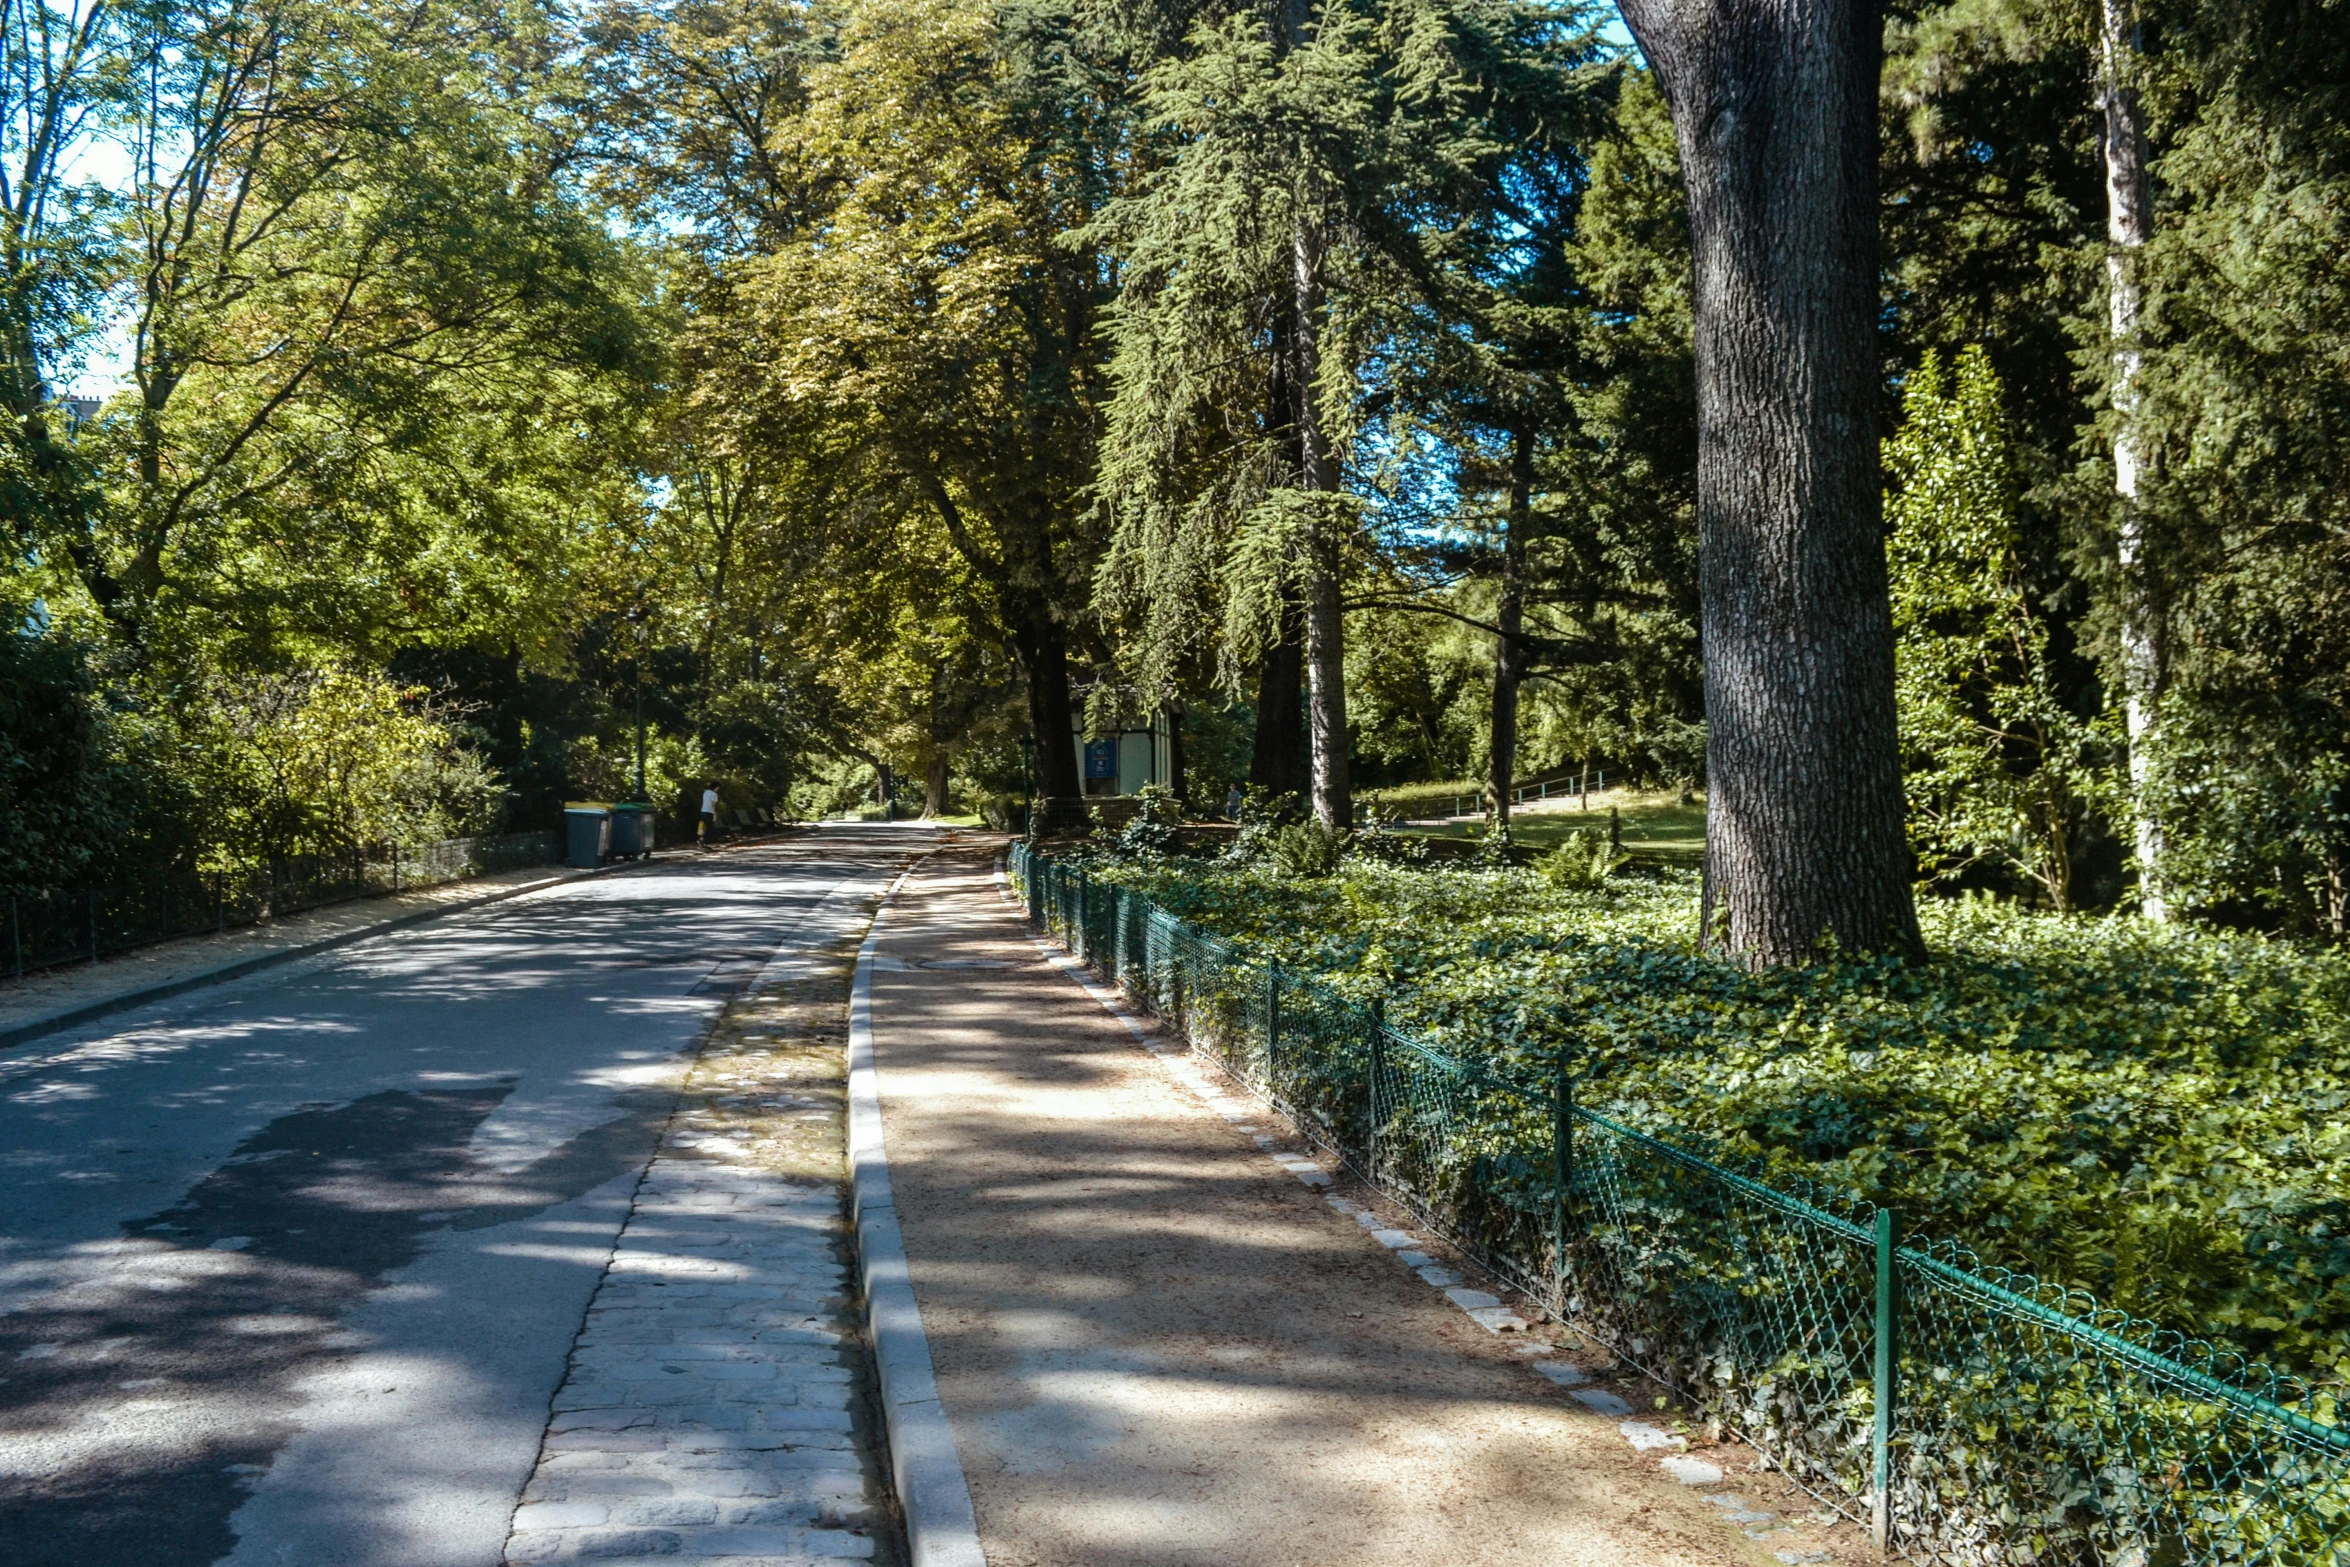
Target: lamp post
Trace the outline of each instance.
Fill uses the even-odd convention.
[[[643,662],[646,642],[649,635],[649,613],[641,601],[631,607],[626,616],[631,625],[635,651],[634,663],[636,754],[635,798],[639,802],[648,802],[643,701]]]

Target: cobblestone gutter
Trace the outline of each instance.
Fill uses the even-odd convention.
[[[872,901],[838,894],[727,1010],[698,1057],[587,1315],[505,1553],[511,1565],[585,1561],[773,1567],[854,1559],[896,1566],[902,1559],[857,1305],[846,1200],[844,1044],[852,963]]]

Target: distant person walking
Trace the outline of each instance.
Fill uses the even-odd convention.
[[[704,848],[709,847],[709,840],[715,837],[718,825],[719,794],[714,785],[704,789],[697,826],[697,844]]]

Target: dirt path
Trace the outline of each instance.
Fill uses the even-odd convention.
[[[992,1567],[1121,1567],[1172,1563],[1243,1567],[1633,1564],[1650,1567],[1777,1563],[1626,1445],[1613,1421],[1585,1412],[1313,1191],[1282,1173],[1244,1133],[1208,1110],[1040,952],[994,889],[986,860],[945,853],[928,861],[893,902],[873,979],[875,1041],[897,1203],[942,1389]]]

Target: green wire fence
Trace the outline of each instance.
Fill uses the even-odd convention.
[[[1961,1246],[1899,1236],[1893,1213],[1760,1181],[1574,1103],[1571,1063],[1534,1075],[1460,1058],[1387,1027],[1379,1013],[1170,915],[1142,896],[1016,844],[1008,866],[1034,922],[1288,1115],[1305,1134],[1492,1271],[1692,1402],[1829,1504],[1872,1527],[1881,1546],[1925,1562],[2113,1567],[2350,1567],[2350,1440],[2331,1399],[2049,1284],[1982,1264]]]

